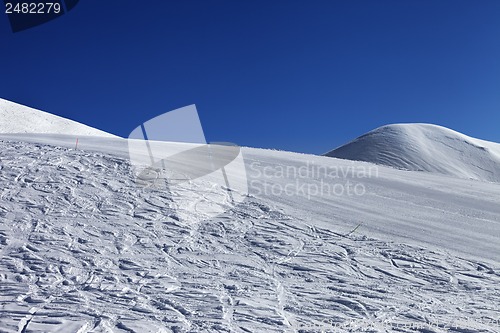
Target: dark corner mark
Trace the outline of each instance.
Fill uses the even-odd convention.
[[[79,0],[4,0],[4,11],[9,19],[12,30],[14,33],[35,27],[48,22],[63,15],[74,8],[78,4]]]

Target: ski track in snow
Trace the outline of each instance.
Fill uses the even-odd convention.
[[[179,213],[203,215],[204,209],[180,213],[173,209],[171,196],[197,194],[206,200],[205,205],[227,205],[226,190],[198,188],[192,193],[170,192],[135,187],[129,161],[108,155],[35,144],[0,141],[0,222],[0,332],[337,332],[499,332],[500,328],[487,322],[499,319],[500,289],[500,268],[446,252],[368,237],[357,231],[348,236],[332,228],[326,228],[269,201],[251,195],[241,204],[218,217],[195,223],[180,220]],[[405,327],[416,324],[419,329]]]

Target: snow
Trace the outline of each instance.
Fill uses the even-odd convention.
[[[88,136],[117,137],[111,134],[71,120],[38,110],[0,98],[0,133],[39,133],[62,134],[77,136]]]
[[[352,160],[365,161],[413,171],[423,171],[471,179],[500,182],[500,144],[473,138],[444,127],[430,124],[395,124],[378,128],[362,136],[347,144],[333,150],[324,155],[328,156]]]
[[[461,179],[455,175],[408,171],[356,161],[270,150],[242,148],[248,180],[233,174],[235,181],[248,182],[249,195],[236,206],[231,205],[228,190],[207,181],[193,182],[192,188],[172,189],[137,187],[125,139],[82,136],[78,149],[74,149],[74,135],[47,134],[2,134],[0,138],[0,332],[416,332],[500,332],[498,305],[500,301],[500,183]],[[185,207],[175,205],[173,198],[183,197],[193,204]],[[174,143],[155,143],[173,151],[185,148]],[[212,211],[222,211],[215,218]],[[460,147],[460,141],[450,141]]]

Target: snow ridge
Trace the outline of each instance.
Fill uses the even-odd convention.
[[[58,134],[84,136],[117,137],[111,134],[74,121],[35,109],[0,98],[0,133],[7,133],[11,134],[15,133],[42,134]]]
[[[351,160],[364,161],[412,171],[424,171],[462,178],[494,182],[500,182],[500,144],[473,138],[441,126],[429,124],[394,124],[381,127],[369,132],[350,142],[325,154],[327,156]]]

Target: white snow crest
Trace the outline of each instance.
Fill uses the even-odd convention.
[[[496,182],[500,182],[500,144],[473,138],[444,127],[430,124],[396,124],[381,127],[362,136],[347,144],[333,150],[325,154],[327,156],[353,160],[370,162],[406,170],[430,172],[462,178]]]
[[[61,134],[79,136],[117,137],[111,134],[71,120],[38,110],[0,98],[0,133],[5,134]]]

